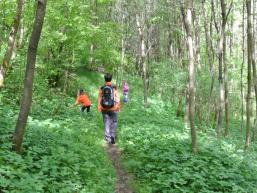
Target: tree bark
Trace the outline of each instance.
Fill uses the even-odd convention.
[[[225,63],[226,51],[226,37],[225,30],[228,16],[232,8],[232,1],[229,8],[227,12],[226,4],[225,0],[220,0],[221,13],[222,19],[221,24],[222,25],[218,26],[218,22],[216,20],[214,2],[213,0],[211,2],[212,6],[212,10],[213,14],[215,27],[218,33],[219,33],[218,50],[218,57],[219,65],[218,69],[219,75],[218,74],[219,86],[219,95],[218,114],[216,124],[216,133],[219,138],[221,133],[222,120],[222,116],[224,109],[224,105],[225,107],[226,127],[226,133],[228,133],[228,100],[227,81],[227,67]],[[224,80],[223,77],[223,66],[224,64]],[[225,86],[224,84],[225,81]]]
[[[96,47],[95,41],[93,36],[92,42],[93,41],[91,45],[90,46],[90,55],[89,62],[90,68],[93,68],[95,64],[95,58],[94,58],[95,56],[94,55]],[[92,8],[93,14],[92,12],[93,16],[92,14],[93,19],[92,20],[92,24],[95,26],[97,26],[98,21],[97,18],[97,9],[98,7],[97,0],[92,0]],[[93,35],[94,37],[94,34]]]
[[[126,43],[126,31],[124,26],[125,24],[125,16],[124,11],[126,10],[126,6],[125,3],[121,3],[122,16],[121,17],[122,32],[121,45],[121,65],[120,80],[118,85],[121,85],[123,78],[124,68],[125,62],[126,46],[125,47]]]
[[[16,15],[14,19],[13,25],[9,36],[8,45],[6,52],[3,59],[2,64],[0,67],[0,87],[4,86],[3,85],[6,73],[9,67],[10,60],[12,56],[13,50],[15,43],[16,37],[20,22],[23,9],[24,0],[17,0]]]
[[[21,148],[26,125],[30,107],[31,106],[32,98],[32,94],[33,82],[35,67],[36,57],[38,45],[41,33],[44,20],[46,6],[47,0],[38,0],[37,3],[37,9],[34,24],[33,29],[28,48],[27,61],[25,76],[24,83],[24,87],[22,101],[19,116],[16,125],[15,131],[13,135],[12,141],[13,145],[13,150],[19,153],[21,152]]]
[[[214,64],[213,66],[214,61],[213,52],[214,52],[212,48],[212,41],[211,36],[209,32],[208,25],[208,18],[206,13],[205,4],[205,0],[202,0],[202,13],[204,21],[205,38],[206,42],[206,52],[208,59],[210,75],[211,81],[209,97],[208,101],[208,105],[209,111],[207,117],[208,115],[207,121],[211,120],[210,119],[211,112],[213,111],[211,107],[212,105],[212,96],[214,85],[214,79],[215,81],[214,74]]]
[[[196,136],[196,130],[194,121],[195,109],[195,72],[194,57],[193,38],[193,27],[192,16],[193,4],[193,0],[187,0],[186,2],[187,8],[185,14],[184,4],[183,0],[181,0],[181,10],[183,18],[185,28],[187,36],[188,55],[189,61],[189,116],[191,132],[192,147],[192,151],[195,155],[197,153]]]
[[[137,13],[136,17],[136,21],[139,34],[140,42],[140,62],[142,66],[143,83],[144,87],[144,106],[147,107],[148,103],[148,99],[147,101],[148,96],[147,79],[147,74],[146,57],[146,46],[144,36],[144,32],[143,27],[139,20],[139,16]],[[144,17],[143,15],[142,17]]]
[[[257,83],[256,70],[255,51],[255,24],[254,26],[255,18],[255,10],[256,4],[255,0],[253,0],[253,15],[252,13],[253,19],[253,23],[252,32],[253,36],[252,39],[253,37],[252,48],[252,55],[253,53],[252,61],[253,77],[253,82],[255,94],[255,118],[253,130],[253,140],[255,140],[256,134],[257,118]]]
[[[251,13],[251,0],[246,0],[247,18],[247,46],[248,64],[247,83],[247,88],[246,107],[246,114],[247,118],[246,123],[246,134],[245,149],[247,149],[249,147],[250,143],[250,126],[251,128],[250,121],[251,103],[251,80],[251,70],[253,55],[252,56],[253,48],[252,30]]]
[[[227,78],[228,74],[227,69],[226,52],[227,43],[226,38],[225,28],[227,23],[227,19],[229,15],[233,5],[233,0],[231,3],[228,12],[226,9],[226,5],[225,1],[221,0],[222,14],[222,22],[224,26],[224,34],[223,49],[223,53],[222,58],[223,56],[224,72],[224,94],[225,112],[225,131],[224,136],[226,137],[229,133],[229,109],[228,88],[228,82]]]
[[[243,54],[242,52],[243,57],[242,55],[243,60],[241,65],[240,74],[240,86],[241,102],[241,124],[240,129],[242,133],[244,126],[244,96],[243,79],[243,74],[245,59],[245,5],[243,2],[243,12],[242,29],[242,35],[243,39],[242,42],[243,40],[242,48]]]

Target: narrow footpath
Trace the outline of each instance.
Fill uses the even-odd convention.
[[[128,183],[131,178],[130,177],[122,168],[120,161],[121,152],[117,146],[115,145],[109,144],[107,145],[106,146],[106,151],[110,160],[111,160],[116,171],[117,177],[117,179],[115,187],[115,193],[134,193],[134,191],[129,187]]]

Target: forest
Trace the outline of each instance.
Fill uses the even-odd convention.
[[[256,64],[257,0],[57,0],[0,0],[0,193],[190,193],[257,193],[257,85]],[[98,112],[99,97],[106,80],[106,73],[112,73],[112,84],[120,96],[120,109],[117,113],[117,132],[114,144],[104,140],[105,124],[104,112]],[[91,101],[90,112],[82,112],[76,99],[82,89]],[[124,81],[129,84],[129,95],[124,95]]]

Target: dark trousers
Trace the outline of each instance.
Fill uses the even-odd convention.
[[[81,108],[81,112],[82,112],[86,111],[84,110],[87,109],[87,113],[91,112],[90,111],[90,106],[82,106]]]

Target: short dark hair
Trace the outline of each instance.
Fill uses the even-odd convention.
[[[104,78],[106,82],[110,82],[112,79],[112,74],[108,73],[107,72],[104,76]]]
[[[81,88],[79,91],[79,94],[83,94],[84,92],[83,88],[82,90]]]

